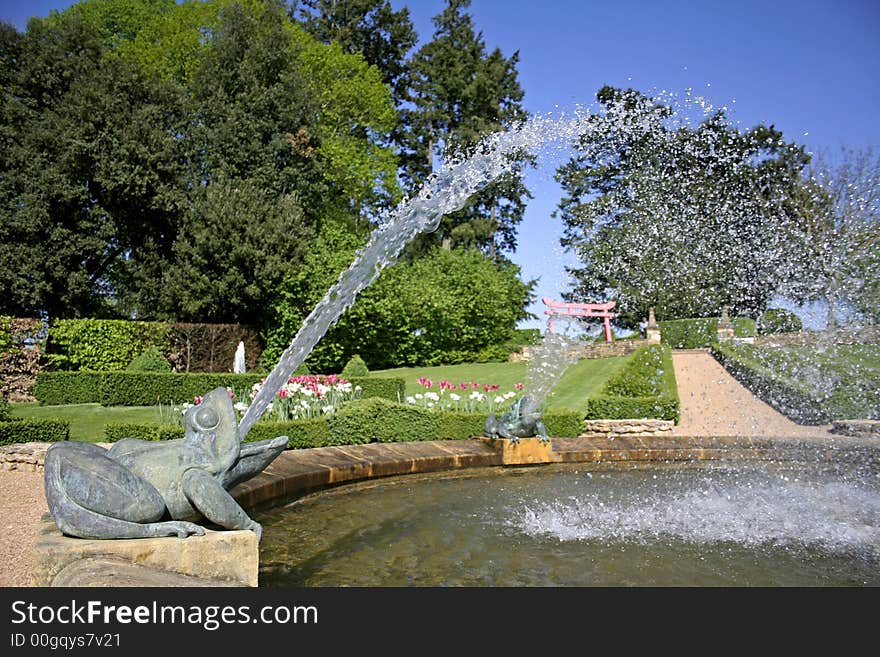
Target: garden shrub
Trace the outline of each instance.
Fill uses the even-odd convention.
[[[571,411],[558,411],[552,410],[544,413],[542,417],[545,425],[547,429],[548,435],[562,437],[576,437],[584,432],[584,417],[582,413]]]
[[[155,423],[110,423],[105,426],[104,430],[107,442],[117,442],[126,438],[134,438],[152,441],[159,441],[184,438],[184,430],[182,426],[175,426],[167,425]]]
[[[250,442],[274,438],[284,435],[288,436],[287,449],[295,449],[321,447],[330,444],[330,430],[327,418],[323,417],[316,417],[283,422],[258,422],[251,429],[245,438],[245,442]]]
[[[602,386],[587,402],[586,419],[635,419],[646,418],[671,420],[677,423],[679,419],[680,407],[669,345],[652,345],[638,349],[627,364]]]
[[[10,407],[8,401],[4,398],[0,396],[0,421],[4,421],[10,419]]]
[[[759,335],[765,335],[779,333],[801,332],[803,329],[802,321],[798,315],[788,310],[780,308],[772,308],[765,311],[759,318],[757,322],[757,331]]]
[[[288,449],[293,449],[384,442],[467,439],[483,435],[486,413],[439,412],[378,398],[353,401],[332,415],[278,422],[257,422],[250,430],[245,440],[249,442],[273,438],[284,435],[288,436]],[[183,437],[183,427],[153,423],[112,423],[105,427],[107,441],[114,442],[126,438],[139,438],[145,440],[165,440]],[[579,413],[568,411],[550,411],[542,416],[551,436],[575,437],[583,432],[583,420]]]
[[[436,440],[465,439],[483,435],[487,414],[452,411],[435,412],[436,420]]]
[[[170,365],[160,350],[154,346],[150,346],[139,355],[133,359],[126,369],[127,372],[171,372],[171,367]]]
[[[55,442],[69,439],[69,422],[61,420],[45,419],[16,419],[0,421],[0,445],[33,442]]]
[[[718,318],[696,318],[692,319],[667,320],[658,322],[661,330],[661,340],[663,344],[667,344],[676,349],[692,349],[709,347],[717,341]],[[755,320],[745,317],[735,317],[731,319],[736,337],[753,337],[756,333],[756,327]]]
[[[80,370],[111,371],[124,370],[132,360],[148,347],[156,347],[164,352],[170,349],[169,325],[162,322],[143,322],[120,320],[86,319],[60,319],[53,322],[49,329],[47,344],[47,357],[54,368],[62,370]]]
[[[80,372],[42,372],[37,375],[34,388],[34,397],[43,404],[52,405],[88,403],[101,403],[105,374],[100,372],[78,371]]]
[[[369,370],[364,360],[357,354],[350,358],[340,374],[341,378],[349,379],[357,377],[367,377],[369,374]]]

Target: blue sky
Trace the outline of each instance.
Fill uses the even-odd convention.
[[[760,122],[776,125],[790,139],[815,150],[880,145],[880,0],[647,1],[623,0],[473,0],[470,10],[490,49],[498,47],[507,55],[520,51],[519,77],[529,112],[556,113],[592,103],[597,90],[605,84],[681,94],[689,88],[717,105],[732,107],[731,117],[746,128]],[[533,196],[520,229],[518,252],[512,257],[522,267],[524,278],[539,278],[536,303],[530,309],[539,316],[543,311],[541,296],[558,297],[567,283],[562,266],[566,260],[557,243],[562,229],[550,216],[562,194],[552,178],[554,162],[546,162],[526,179]],[[0,17],[24,29],[28,15],[46,16],[50,10],[72,4],[63,0],[0,1]],[[408,6],[421,40],[429,40],[433,32],[431,18],[442,10],[445,0],[391,0],[394,7]]]

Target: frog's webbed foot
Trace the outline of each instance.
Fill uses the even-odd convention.
[[[206,472],[197,469],[193,469],[186,472],[182,479],[182,489],[194,508],[200,512],[210,521],[228,529],[247,529],[253,531],[260,539],[263,530],[260,525],[251,519],[219,482]]]
[[[262,533],[262,526],[258,523],[256,521],[250,520],[250,522],[246,525],[245,529],[251,530],[256,534],[258,543],[260,541]]]
[[[145,526],[148,536],[162,537],[175,535],[179,538],[186,538],[190,535],[194,535],[201,536],[205,534],[205,529],[198,525],[190,522],[182,521],[166,521],[168,522],[152,523]]]

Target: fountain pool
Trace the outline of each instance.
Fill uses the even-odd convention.
[[[323,491],[255,516],[265,528],[261,548],[260,586],[880,586],[880,462],[875,451],[838,451],[832,461],[808,449],[795,461],[551,465],[526,468],[484,468],[462,473],[394,477]]]

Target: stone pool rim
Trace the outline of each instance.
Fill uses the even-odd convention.
[[[262,510],[291,502],[313,493],[345,484],[395,476],[491,467],[523,467],[524,464],[506,463],[500,446],[484,438],[415,442],[373,443],[288,450],[284,452],[260,474],[234,488],[230,494],[248,511]],[[816,437],[780,438],[741,436],[583,436],[575,438],[552,438],[551,443],[555,459],[545,465],[572,463],[665,463],[722,460],[738,461],[799,460],[807,449],[812,455],[831,460],[843,450],[862,449],[873,451],[880,449],[880,443],[873,439],[836,436],[818,431]],[[541,467],[545,464],[532,464],[525,467]]]

